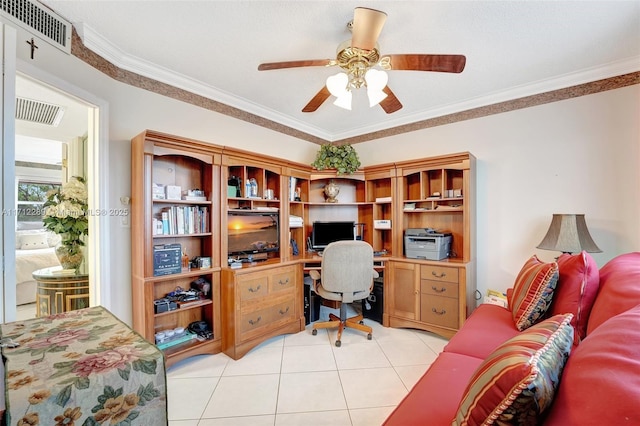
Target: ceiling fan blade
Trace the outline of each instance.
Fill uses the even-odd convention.
[[[365,50],[371,50],[375,48],[379,36],[387,17],[386,13],[372,9],[360,7],[355,8],[353,21],[351,46]]]
[[[379,103],[379,104],[386,113],[390,114],[397,111],[403,107],[403,106],[388,86],[384,86],[383,90],[388,96]]]
[[[313,112],[317,110],[331,95],[328,89],[325,85],[309,102],[302,110],[302,112]]]
[[[394,54],[390,55],[384,55],[390,57],[391,70],[404,70],[427,71],[458,73],[462,72],[466,63],[466,57],[462,55],[419,54]]]
[[[288,61],[268,63],[259,64],[258,69],[259,71],[279,69],[288,68],[303,67],[314,66],[327,66],[332,65],[331,60],[327,59],[321,59],[317,60],[308,60]]]

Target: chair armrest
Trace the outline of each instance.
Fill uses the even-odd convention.
[[[321,279],[321,277],[320,272],[319,272],[316,270],[310,270],[309,273],[310,277],[315,281],[317,281]]]
[[[373,278],[379,278],[379,275],[378,270],[377,272],[374,268],[373,273]]]

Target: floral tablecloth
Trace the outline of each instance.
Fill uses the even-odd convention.
[[[7,424],[20,426],[33,425],[167,425],[166,377],[163,357],[160,351],[102,307],[92,307],[51,316],[0,325],[3,343],[14,341],[20,345],[14,348],[3,347],[2,352],[5,365],[5,389]]]

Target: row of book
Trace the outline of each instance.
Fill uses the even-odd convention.
[[[161,210],[159,218],[153,218],[153,235],[178,235],[206,233],[210,232],[210,215],[209,208],[205,206],[172,206]]]

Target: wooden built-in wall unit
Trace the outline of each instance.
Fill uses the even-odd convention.
[[[322,257],[306,249],[314,221],[352,221],[360,225],[361,237],[382,255],[376,257],[376,267],[382,271],[384,286],[383,326],[423,329],[449,338],[460,328],[475,306],[475,158],[469,152],[364,167],[353,174],[337,176],[335,172],[313,170],[311,166],[245,151],[147,130],[132,140],[132,269],[133,327],[152,343],[158,332],[186,328],[193,322],[204,321],[212,333],[211,339],[192,339],[164,349],[168,365],[190,356],[223,352],[236,360],[269,337],[305,330],[303,303],[303,277],[308,268],[319,268]],[[278,247],[247,259],[237,268],[230,268],[228,217],[238,214],[261,214],[277,218]],[[449,257],[440,261],[405,256],[405,230],[429,228],[452,236]],[[191,282],[203,277],[212,287],[204,299],[177,304],[176,309],[156,313],[153,303],[180,287],[188,291]],[[164,246],[175,256],[176,243],[187,258],[203,257],[211,260],[203,267],[191,267],[164,274],[157,262],[171,258],[157,256]],[[162,212],[172,212],[182,214],[204,213],[204,223],[166,233],[161,233]],[[196,189],[204,191],[204,198],[164,199],[154,193],[167,186],[179,186],[181,191]],[[326,203],[323,190],[331,180],[340,187],[337,203]],[[258,190],[250,195],[245,189],[246,181],[255,181]],[[302,218],[303,225],[290,227],[290,215]],[[229,180],[241,184],[237,192],[228,186]],[[292,241],[300,252],[294,256]]]

